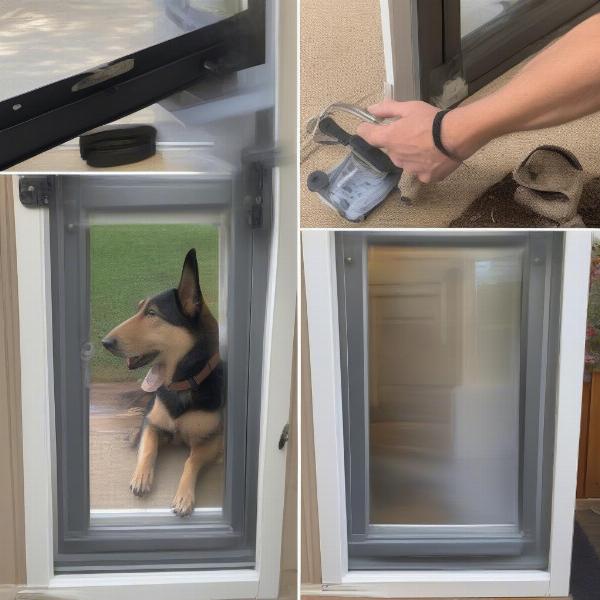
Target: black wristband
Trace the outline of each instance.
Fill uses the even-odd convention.
[[[437,149],[443,154],[452,160],[458,162],[462,162],[462,160],[454,155],[445,147],[443,143],[441,134],[442,122],[444,118],[451,110],[441,110],[435,115],[432,127],[432,134],[434,143]]]

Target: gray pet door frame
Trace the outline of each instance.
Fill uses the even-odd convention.
[[[257,503],[258,454],[261,400],[262,346],[270,228],[266,226],[252,229],[248,221],[247,207],[233,200],[239,196],[238,180],[207,180],[201,177],[64,176],[54,178],[54,197],[49,201],[51,241],[51,268],[56,436],[56,530],[55,569],[57,573],[132,570],[247,568],[254,565]],[[182,520],[173,515],[171,521],[152,526],[133,515],[128,522],[103,526],[90,520],[89,475],[89,403],[86,364],[82,352],[90,344],[89,215],[93,213],[125,214],[132,212],[156,215],[195,211],[226,211],[228,217],[227,328],[228,332],[225,485],[223,510],[220,516],[199,514]]]
[[[416,4],[417,25],[420,98],[446,108],[472,94],[532,54],[540,50],[555,37],[564,32],[569,27],[600,10],[599,0],[520,0],[494,20],[463,37],[461,30],[461,0],[408,0]],[[445,102],[437,100],[442,97],[445,83],[455,80],[453,93],[445,95]],[[407,29],[398,23],[391,27]]]
[[[555,375],[557,370],[561,272],[564,237],[559,233],[454,234],[368,233],[336,233],[336,252],[344,432],[349,566],[350,570],[389,569],[436,569],[545,568],[548,558],[554,427]],[[524,246],[521,310],[521,346],[523,350],[520,373],[519,525],[514,531],[483,525],[465,531],[441,526],[411,526],[409,531],[401,525],[370,525],[369,520],[369,476],[368,343],[368,295],[367,250],[370,245],[449,248],[499,246]]]

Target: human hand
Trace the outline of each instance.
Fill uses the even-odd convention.
[[[403,102],[385,101],[368,108],[369,112],[382,119],[395,119],[389,123],[378,125],[363,123],[357,128],[357,134],[371,144],[382,149],[388,154],[395,165],[414,175],[423,183],[428,183],[442,180],[456,169],[461,163],[451,159],[438,150],[433,142],[432,129],[434,118],[439,109],[422,101]],[[446,120],[450,121],[451,112],[444,118],[442,139],[446,148],[454,154],[456,150],[447,134]],[[467,158],[460,153],[460,158]]]

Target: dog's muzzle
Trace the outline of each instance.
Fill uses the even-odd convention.
[[[118,340],[115,338],[108,337],[103,339],[102,340],[101,342],[104,348],[112,353],[116,353],[118,346]]]

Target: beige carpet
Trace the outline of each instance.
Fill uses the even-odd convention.
[[[590,176],[600,176],[600,113],[553,129],[511,135],[494,141],[480,151],[443,182],[425,187],[415,205],[408,207],[400,204],[398,194],[393,194],[373,212],[363,224],[355,225],[345,220],[306,188],[306,178],[311,171],[328,169],[341,160],[347,151],[336,146],[318,147],[304,135],[302,139],[301,166],[301,226],[333,228],[352,227],[445,227],[485,190],[511,171],[536,147],[543,144],[555,144],[568,148],[577,156]],[[385,76],[378,0],[302,0],[301,33],[301,124],[303,131],[307,121],[330,103],[337,101],[354,102],[365,106],[382,98]],[[517,66],[473,96],[468,102],[487,94],[510,78],[521,67]]]
[[[122,393],[137,388],[137,384],[122,383],[118,384],[93,384],[90,394],[90,502],[92,509],[123,509],[170,508],[187,454],[185,447],[171,445],[160,448],[156,465],[153,489],[148,496],[141,498],[135,497],[129,490],[129,483],[136,463],[136,451],[129,440],[132,432],[138,431],[143,416],[133,411],[128,411]],[[220,507],[222,503],[223,477],[223,461],[206,468],[199,476],[196,489],[196,507]]]
[[[301,104],[301,226],[314,227],[326,227],[343,225],[341,218],[326,206],[306,188],[306,180],[309,173],[314,170],[341,160],[345,152],[337,147],[317,147],[304,132],[306,123],[328,105],[338,101],[345,101],[367,106],[382,99],[385,74],[383,60],[379,0],[301,0],[301,63],[300,70]]]

